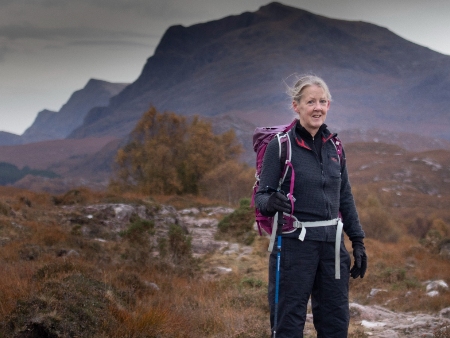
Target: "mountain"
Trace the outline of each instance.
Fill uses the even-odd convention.
[[[47,110],[39,112],[33,124],[25,131],[21,137],[21,143],[30,143],[48,140],[63,139],[67,137],[72,131],[83,124],[83,121],[88,112],[94,107],[104,106],[108,105],[110,98],[124,89],[127,84],[123,83],[112,83],[95,79],[90,79],[83,89],[74,92],[66,103],[62,107],[59,112],[55,112]],[[5,142],[0,144],[5,145]]]
[[[3,131],[0,131],[0,145],[14,145],[21,144],[21,139],[20,135]]]
[[[161,111],[167,110],[186,115],[197,114],[210,117],[230,115],[257,125],[285,123],[291,120],[290,100],[286,92],[285,83],[292,84],[295,79],[293,73],[314,73],[324,78],[330,88],[333,98],[327,122],[334,130],[369,129],[374,127],[391,132],[407,132],[429,137],[450,139],[450,121],[448,107],[450,103],[450,56],[441,54],[403,39],[387,29],[370,23],[332,19],[274,2],[262,7],[255,12],[249,12],[187,27],[173,26],[166,31],[153,55],[147,61],[139,78],[112,99],[108,106],[93,108],[87,115],[84,123],[70,134],[70,138],[113,135],[126,137],[143,113],[152,105]]]
[[[25,131],[20,137],[21,143],[30,143],[37,142],[45,140],[58,139],[64,138],[55,135],[55,129],[57,129],[58,119],[57,112],[44,109],[38,113],[32,125],[28,128]]]

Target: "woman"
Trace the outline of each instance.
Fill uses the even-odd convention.
[[[347,338],[349,319],[348,291],[349,276],[363,278],[367,267],[367,258],[363,241],[364,233],[360,224],[349,182],[344,153],[338,156],[333,136],[324,124],[330,106],[331,96],[327,86],[321,78],[311,75],[301,76],[291,91],[292,106],[298,120],[297,125],[288,132],[292,147],[292,163],[295,175],[293,198],[289,199],[283,192],[289,192],[291,174],[287,175],[281,186],[277,189],[282,168],[280,164],[279,145],[276,138],[269,143],[265,153],[260,179],[259,189],[255,197],[256,206],[264,216],[273,216],[279,211],[296,218],[298,228],[281,235],[282,239],[278,294],[278,303],[274,304],[277,264],[277,248],[271,252],[269,266],[269,297],[271,326],[277,338],[288,337],[303,337],[308,301],[311,295],[314,325],[319,337]],[[350,257],[340,237],[339,229],[342,224],[339,217],[344,221],[343,229],[352,242],[355,263],[350,271]],[[294,207],[292,211],[291,199]]]

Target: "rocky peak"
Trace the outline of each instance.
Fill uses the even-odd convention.
[[[90,79],[84,88],[74,92],[66,103],[62,107],[59,112],[53,112],[48,110],[44,110],[39,113],[32,125],[24,133],[21,137],[21,143],[32,143],[46,140],[61,139],[66,137],[76,128],[83,124],[83,120],[90,110],[95,107],[108,105],[110,98],[123,90],[127,84],[123,83],[111,83],[106,81],[95,79]]]

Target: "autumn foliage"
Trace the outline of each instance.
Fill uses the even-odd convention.
[[[116,159],[116,178],[112,181],[111,186],[125,190],[134,190],[141,193],[154,194],[191,194],[198,195],[202,189],[203,195],[209,195],[209,186],[214,185],[216,190],[224,189],[221,196],[210,196],[214,198],[219,197],[235,202],[242,196],[242,189],[237,188],[242,185],[242,181],[250,182],[249,178],[253,173],[245,165],[238,162],[238,158],[242,151],[242,146],[238,141],[233,130],[217,135],[213,133],[211,124],[202,120],[197,116],[190,119],[170,112],[159,113],[155,108],[151,108],[139,121],[132,133],[129,142],[118,151]],[[247,187],[248,195],[252,187]],[[238,180],[231,182],[233,178]]]

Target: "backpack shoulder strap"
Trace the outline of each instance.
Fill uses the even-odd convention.
[[[280,133],[276,135],[279,145],[279,155],[281,172],[279,185],[281,186],[286,176],[289,167],[288,165],[291,161],[291,154],[292,150],[290,137],[289,137],[288,133]]]
[[[342,168],[345,164],[345,159],[343,153],[343,148],[342,141],[336,136],[338,135],[334,135],[332,138],[332,141],[336,149],[341,167]]]

